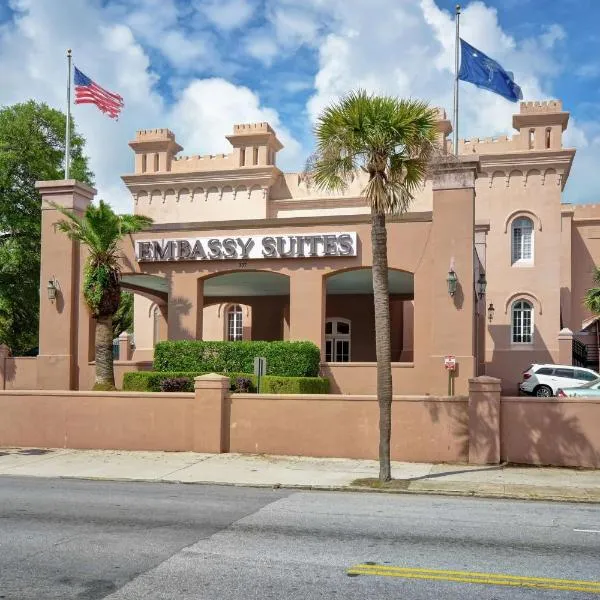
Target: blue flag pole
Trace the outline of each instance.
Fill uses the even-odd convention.
[[[454,93],[454,121],[453,128],[454,132],[453,139],[453,152],[456,157],[458,154],[458,121],[459,99],[459,55],[460,37],[459,30],[461,6],[458,3],[455,8],[455,22],[456,26],[455,49],[455,70]]]

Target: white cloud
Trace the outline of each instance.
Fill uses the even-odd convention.
[[[238,86],[219,78],[192,81],[172,108],[170,122],[174,131],[179,133],[177,140],[185,147],[185,153],[226,153],[231,151],[231,146],[225,137],[233,132],[233,125],[237,123],[259,122],[266,121],[275,129],[280,140],[285,147],[278,161],[279,165],[296,164],[302,159],[300,145],[281,123],[277,112],[270,108],[262,106],[257,95],[246,87]]]
[[[0,104],[9,104],[34,98],[61,110],[66,109],[66,48],[73,48],[74,63],[89,76],[105,88],[120,93],[125,99],[125,108],[118,121],[111,120],[90,105],[76,105],[72,111],[78,130],[86,139],[86,152],[90,159],[90,166],[95,175],[98,194],[120,211],[132,211],[131,199],[119,176],[133,171],[133,153],[127,145],[138,129],[170,127],[189,153],[230,151],[224,136],[232,131],[233,123],[266,120],[278,129],[288,161],[301,162],[299,145],[281,124],[276,110],[262,106],[258,97],[249,88],[237,87],[223,80],[184,80],[179,100],[170,107],[157,90],[158,75],[151,68],[150,59],[136,37],[134,23],[126,19],[121,6],[103,9],[99,3],[62,0],[58,10],[56,4],[34,0],[17,0],[13,6],[20,11],[15,22],[0,27]],[[156,25],[152,18],[145,24],[158,30],[171,27],[177,17],[170,9],[173,3],[154,0],[146,0],[146,7],[152,5],[161,9],[162,24]],[[137,15],[135,29],[143,27],[141,16]]]
[[[273,61],[279,52],[279,48],[272,35],[268,30],[258,30],[251,33],[244,41],[244,47],[247,53],[247,54],[269,66]]]
[[[227,31],[239,28],[243,26],[250,20],[254,13],[257,5],[253,0],[202,0],[196,3],[197,9],[213,24],[219,28]]]

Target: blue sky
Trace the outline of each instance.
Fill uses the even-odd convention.
[[[117,124],[87,105],[73,108],[77,125],[88,141],[88,151],[100,194],[123,211],[132,206],[119,176],[132,170],[132,154],[126,143],[139,128],[170,127],[188,154],[229,151],[225,137],[237,122],[268,120],[276,129],[285,146],[278,163],[285,170],[301,169],[312,145],[311,126],[321,107],[357,85],[374,91],[421,97],[452,111],[453,17],[455,1],[439,0],[0,0],[0,103],[5,104],[36,98],[64,110],[65,48],[73,47],[75,65],[102,85],[123,95],[127,106]],[[528,101],[559,98],[572,117],[565,143],[579,149],[565,198],[570,202],[599,201],[592,178],[600,157],[600,128],[597,115],[600,104],[600,33],[596,30],[600,17],[600,0],[479,0],[463,3],[462,36],[513,72]],[[511,133],[511,115],[519,106],[467,84],[461,84],[461,137],[484,136]]]

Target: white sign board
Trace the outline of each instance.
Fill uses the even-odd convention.
[[[456,370],[456,360],[455,356],[446,356],[444,359],[444,364],[446,369],[452,371]]]
[[[147,240],[136,240],[135,245],[136,259],[141,262],[154,261],[242,260],[255,259],[272,259],[318,257],[351,257],[357,255],[357,232],[335,232],[331,233],[298,234],[246,236],[235,236],[204,238],[186,238]]]

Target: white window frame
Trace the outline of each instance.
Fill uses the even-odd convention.
[[[241,306],[237,304],[228,307],[226,313],[226,337],[227,341],[243,341],[243,311]]]
[[[331,334],[325,334],[325,343],[331,342],[331,359],[327,362],[351,362],[351,356],[352,346],[351,341],[352,325],[350,320],[343,318],[334,318],[326,319],[325,325],[331,323],[332,330]],[[337,355],[336,341],[348,341],[348,359],[344,361],[339,361]],[[337,333],[337,323],[343,323],[348,325],[350,333],[346,334]]]
[[[510,335],[511,344],[520,345],[532,345],[534,341],[534,306],[532,302],[524,298],[517,298],[511,305],[511,324]],[[524,326],[523,326],[525,311],[529,312],[529,341],[521,341],[514,339],[517,337],[525,338],[526,332]],[[516,317],[517,311],[520,315],[519,320],[521,321],[518,325]],[[518,327],[521,331],[516,331]]]
[[[511,222],[511,263],[513,266],[528,265],[532,265],[534,261],[534,243],[535,239],[534,228],[534,224],[532,219],[526,216],[518,216]],[[530,248],[529,257],[524,257],[525,251],[525,245],[524,243],[525,237],[522,233],[528,229],[529,231],[530,241],[529,246]],[[515,243],[515,231],[520,229],[519,248]]]

